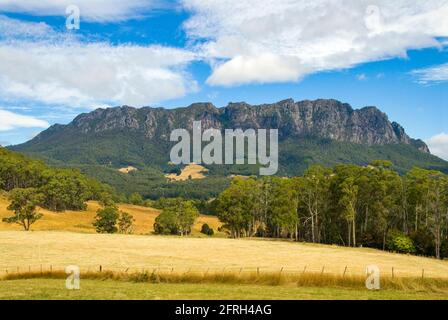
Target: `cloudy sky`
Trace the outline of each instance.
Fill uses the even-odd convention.
[[[52,124],[70,122],[76,115],[99,107],[120,105],[177,107],[200,101],[209,101],[224,107],[228,102],[245,101],[252,104],[278,101],[287,98],[302,99],[333,98],[349,103],[356,108],[375,105],[388,114],[391,119],[402,124],[411,136],[426,140],[434,153],[448,159],[448,0],[316,0],[312,1],[290,0],[126,0],[1,0],[0,5],[0,145],[22,143]],[[70,5],[77,5],[80,13],[80,29],[67,29],[67,23],[73,24]]]

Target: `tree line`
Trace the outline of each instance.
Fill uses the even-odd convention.
[[[233,238],[255,236],[288,238],[315,243],[332,244],[347,246],[361,246],[431,256],[439,258],[448,257],[448,176],[440,172],[416,168],[401,176],[392,169],[392,163],[387,161],[376,161],[367,166],[347,165],[339,165],[333,168],[326,168],[318,165],[310,167],[303,176],[290,178],[272,177],[245,177],[235,178],[231,184],[215,201],[216,213]]]

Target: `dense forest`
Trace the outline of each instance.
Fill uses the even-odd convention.
[[[387,161],[375,161],[368,166],[338,165],[331,169],[320,166],[311,166],[303,176],[291,178],[270,177],[256,178],[235,178],[232,183],[215,201],[216,212],[232,237],[250,237],[254,236],[291,238],[299,241],[350,246],[364,246],[399,252],[439,257],[448,257],[448,176],[440,172],[416,168],[401,176],[391,168],[393,164]]]
[[[135,147],[132,152],[133,156],[124,151],[129,145],[133,145],[139,138],[134,136],[126,138],[119,133],[119,138],[113,135],[101,136],[104,140],[97,142],[101,147],[96,148],[93,142],[100,138],[94,136],[86,138],[81,141],[59,143],[56,152],[51,146],[38,152],[12,147],[17,150],[34,158],[41,158],[48,164],[55,167],[78,169],[84,174],[113,187],[121,193],[127,196],[136,192],[149,199],[170,198],[180,197],[203,200],[215,197],[230,185],[229,175],[256,175],[259,170],[258,166],[252,165],[209,165],[205,166],[208,170],[207,179],[176,182],[167,181],[165,174],[179,172],[182,167],[169,164],[169,158],[159,158],[160,150],[156,152],[154,146],[142,148]],[[319,164],[326,167],[330,167],[340,164],[349,164],[366,165],[375,159],[384,159],[392,161],[394,170],[402,175],[414,167],[440,171],[448,174],[448,162],[429,154],[418,151],[412,146],[400,144],[367,146],[359,144],[307,137],[306,139],[280,139],[278,176],[295,176],[302,175],[312,164]],[[130,165],[138,169],[128,174],[120,173],[118,169]],[[165,142],[159,141],[160,148],[168,155],[170,145]],[[151,150],[137,156],[141,149]],[[150,163],[145,163],[142,159],[146,159]]]

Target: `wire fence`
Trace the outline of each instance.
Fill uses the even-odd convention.
[[[204,266],[156,266],[152,265],[140,266],[121,266],[101,264],[95,265],[78,265],[81,273],[109,272],[120,273],[143,273],[186,274],[190,273],[207,275],[208,274],[250,274],[254,275],[273,274],[277,273],[283,275],[287,275],[296,276],[302,274],[320,274],[342,276],[359,276],[366,275],[366,268],[345,266],[344,268],[328,266],[305,265],[299,268],[282,267],[278,268],[266,267],[246,267],[234,266],[222,267],[214,266],[210,267]],[[442,274],[438,271],[423,268],[411,270],[401,269],[398,267],[380,267],[380,275],[393,278],[433,278],[448,279],[448,273]],[[6,266],[0,266],[0,276],[14,274],[64,272],[70,264],[32,264],[34,265]]]

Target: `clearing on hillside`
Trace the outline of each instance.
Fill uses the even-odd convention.
[[[132,166],[127,166],[129,167],[125,167],[118,169],[118,171],[125,174],[129,174],[129,173],[134,171],[138,171],[138,169]]]
[[[200,165],[193,163],[191,163],[182,169],[180,174],[179,175],[175,174],[168,174],[167,173],[166,178],[171,181],[185,181],[190,179],[195,180],[203,179],[206,178],[205,174],[209,170]]]

